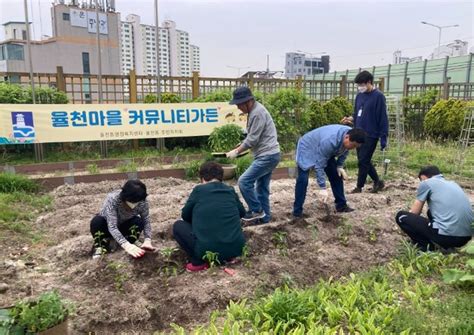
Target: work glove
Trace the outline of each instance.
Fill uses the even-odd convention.
[[[345,125],[352,125],[353,121],[353,117],[352,116],[346,117],[346,116],[342,118],[344,119],[341,119],[340,123],[344,124]]]
[[[318,198],[320,198],[323,203],[327,203],[327,202],[329,195],[327,189],[323,188],[325,189],[320,189],[318,192]]]
[[[343,167],[337,167],[337,172],[340,178],[344,180],[347,180],[348,178],[348,176]]]
[[[230,159],[235,159],[238,155],[239,153],[237,149],[234,149],[226,153],[226,157]]]
[[[152,246],[151,240],[150,238],[146,238],[145,237],[144,242],[141,247],[141,249],[143,249],[147,251],[152,251],[152,252],[156,250],[156,248]]]
[[[380,142],[381,149],[382,151],[385,150],[386,146],[387,148],[387,138],[388,137],[385,136],[381,137]]]
[[[134,258],[138,258],[142,257],[145,253],[145,250],[142,249],[133,244],[126,242],[126,243],[122,245],[122,248],[130,255]]]

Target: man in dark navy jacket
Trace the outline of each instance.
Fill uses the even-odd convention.
[[[373,86],[373,75],[367,71],[361,71],[354,80],[357,85],[358,91],[354,105],[354,112],[352,117],[345,117],[342,121],[343,124],[353,124],[354,127],[360,128],[366,131],[367,137],[364,145],[357,149],[358,163],[358,174],[357,187],[350,193],[361,193],[366,181],[368,174],[375,184],[370,192],[376,193],[384,188],[384,182],[380,180],[376,170],[371,161],[377,146],[378,140],[380,139],[381,150],[385,150],[387,145],[388,127],[388,116],[387,118],[385,95]]]

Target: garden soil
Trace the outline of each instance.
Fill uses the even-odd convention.
[[[140,260],[133,260],[121,250],[105,255],[99,260],[91,260],[92,237],[89,232],[89,221],[98,211],[107,193],[121,187],[121,182],[103,182],[92,184],[63,185],[50,193],[54,198],[54,210],[38,218],[35,225],[44,234],[40,241],[29,246],[9,244],[1,251],[0,277],[9,289],[0,295],[0,306],[10,306],[16,299],[36,295],[46,290],[56,289],[76,306],[75,314],[70,318],[71,332],[76,335],[91,332],[98,334],[126,333],[132,334],[171,330],[170,324],[175,323],[190,328],[207,321],[212,310],[225,308],[229,301],[261,296],[284,284],[303,287],[316,283],[320,278],[338,277],[384,263],[397,254],[402,237],[393,217],[398,209],[407,208],[414,196],[417,181],[404,176],[402,181],[388,182],[386,190],[379,194],[347,194],[349,205],[357,210],[351,213],[335,214],[331,206],[330,213],[317,199],[317,185],[311,180],[305,207],[306,218],[295,223],[291,216],[295,181],[290,179],[273,181],[271,200],[273,211],[273,221],[265,225],[244,228],[251,255],[239,263],[226,267],[234,270],[231,275],[222,266],[198,273],[188,273],[182,270],[186,260],[183,251],[177,251],[168,261],[160,252],[148,253]],[[160,249],[177,246],[172,237],[172,223],[180,217],[180,211],[195,183],[171,178],[144,180],[148,188],[154,245]],[[347,191],[354,187],[353,180],[346,184]]]

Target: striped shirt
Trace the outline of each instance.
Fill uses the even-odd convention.
[[[106,219],[109,231],[113,238],[121,245],[125,244],[127,240],[118,229],[118,225],[138,215],[144,222],[144,234],[145,238],[151,238],[151,226],[149,216],[149,205],[147,200],[140,201],[134,209],[130,209],[120,198],[121,190],[117,190],[108,194],[104,202],[99,215]]]

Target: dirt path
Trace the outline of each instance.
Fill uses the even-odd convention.
[[[88,331],[107,333],[140,331],[144,333],[168,329],[171,322],[189,326],[207,321],[211,310],[225,307],[229,301],[264,294],[284,283],[301,286],[312,284],[322,277],[339,276],[385,262],[395,255],[401,236],[393,218],[397,210],[407,207],[413,198],[417,182],[413,180],[388,183],[386,192],[376,195],[365,193],[347,196],[350,205],[356,208],[355,212],[341,215],[327,214],[323,207],[318,207],[315,194],[318,187],[311,181],[305,209],[308,216],[304,221],[291,225],[291,208],[294,197],[294,180],[272,181],[272,201],[274,220],[269,225],[245,228],[251,255],[248,261],[232,266],[235,273],[232,277],[220,268],[202,273],[192,274],[181,272],[185,259],[181,250],[171,258],[179,265],[178,276],[165,276],[166,259],[159,253],[150,253],[140,260],[131,260],[122,250],[108,255],[98,262],[90,259],[92,239],[89,233],[89,222],[100,206],[107,193],[121,186],[121,182],[104,182],[93,184],[64,185],[52,192],[55,200],[55,210],[39,218],[36,224],[47,232],[46,242],[22,253],[30,255],[31,263],[18,263],[21,253],[4,253],[5,259],[0,265],[0,275],[10,288],[6,293],[0,295],[0,305],[8,305],[18,298],[56,288],[62,295],[75,302],[77,307],[76,314],[71,320],[73,333],[84,333]],[[180,215],[180,211],[194,185],[192,182],[174,179],[144,180],[148,188],[154,244],[160,249],[177,246],[171,235],[171,225]],[[355,187],[351,182],[345,187],[349,190]]]

